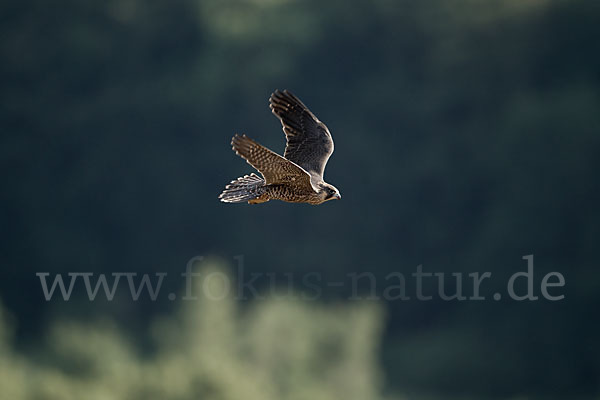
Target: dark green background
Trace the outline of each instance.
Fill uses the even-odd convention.
[[[600,392],[600,302],[597,245],[600,235],[599,188],[600,154],[600,6],[596,1],[469,1],[465,0],[379,1],[219,1],[63,0],[56,2],[6,0],[0,7],[0,164],[3,172],[0,211],[1,300],[17,321],[19,347],[27,349],[57,314],[85,319],[106,313],[134,332],[143,332],[150,315],[170,312],[171,302],[45,302],[35,272],[169,272],[174,278],[184,270],[187,260],[196,255],[217,256],[232,264],[234,255],[244,255],[247,272],[322,272],[325,279],[338,280],[352,272],[372,271],[380,280],[394,270],[410,275],[420,263],[428,272],[493,272],[488,294],[504,290],[507,277],[525,268],[524,255],[535,254],[536,287],[546,272],[559,271],[566,279],[563,301],[389,302],[381,357],[387,390],[450,396],[553,398],[596,398]],[[267,107],[269,94],[276,88],[293,90],[328,125],[337,146],[326,171],[326,180],[340,189],[344,199],[317,207],[272,202],[258,206],[220,204],[216,197],[228,181],[252,170],[229,149],[231,135],[241,132],[282,153],[285,136]],[[348,287],[324,292],[323,302],[347,298]]]

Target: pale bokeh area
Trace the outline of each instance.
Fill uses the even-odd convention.
[[[229,297],[219,300],[200,295],[198,300],[180,302],[180,309],[172,316],[156,317],[149,332],[144,332],[145,338],[132,337],[112,321],[104,319],[91,323],[58,320],[51,323],[33,354],[26,355],[11,349],[13,325],[3,309],[0,320],[0,386],[3,398],[15,400],[102,400],[106,399],[141,400],[181,400],[186,399],[247,400],[328,400],[338,399],[357,400],[382,398],[382,377],[378,362],[378,353],[383,325],[383,311],[380,304],[355,302],[346,304],[325,305],[296,299],[276,298],[258,300],[243,308]],[[207,284],[199,280],[193,293],[223,293],[220,280],[214,279]],[[223,270],[216,265],[203,267],[202,274]],[[141,342],[151,339],[151,351],[142,352]]]

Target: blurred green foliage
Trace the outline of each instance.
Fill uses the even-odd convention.
[[[360,303],[324,307],[284,298],[258,301],[242,313],[231,298],[216,299],[200,295],[198,300],[185,302],[174,316],[155,318],[149,331],[130,336],[111,320],[100,320],[89,323],[59,320],[53,322],[50,332],[32,356],[22,356],[11,351],[10,325],[0,313],[0,384],[3,398],[59,400],[80,399],[161,399],[213,399],[217,400],[258,399],[324,400],[333,399],[381,399],[381,378],[377,360],[377,348],[382,327],[382,311],[376,304]],[[194,292],[222,293],[221,281],[209,280],[211,287],[199,284]],[[153,349],[149,354],[143,354],[139,341],[141,335],[152,336]],[[223,271],[219,266],[209,266],[200,271],[205,274]]]
[[[131,334],[143,335],[151,316],[171,312],[170,302],[44,302],[35,272],[116,271],[181,273],[188,259],[196,255],[245,256],[247,272],[303,273],[318,270],[326,280],[339,281],[349,272],[372,271],[380,277],[395,270],[409,275],[419,263],[434,272],[490,271],[497,279],[490,290],[501,290],[504,278],[523,267],[521,256],[535,253],[537,276],[559,270],[566,278],[565,301],[528,303],[391,302],[380,354],[386,389],[443,397],[597,398],[600,388],[600,338],[597,243],[600,232],[600,134],[600,2],[589,0],[374,0],[370,1],[268,0],[77,1],[5,0],[0,6],[0,161],[2,184],[0,210],[0,295],[17,320],[16,347],[31,348],[45,323],[64,315],[85,320],[91,314],[108,314]],[[266,98],[276,88],[293,90],[329,127],[337,144],[325,177],[343,192],[343,201],[312,208],[271,202],[259,207],[221,205],[216,198],[225,183],[251,170],[229,150],[231,135],[241,131],[279,152],[285,141],[278,122],[268,111]],[[346,288],[326,292],[324,300],[347,298]],[[7,372],[11,382],[19,382],[20,367]],[[305,319],[322,311],[301,308]]]

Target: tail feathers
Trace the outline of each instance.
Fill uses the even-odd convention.
[[[219,195],[219,199],[223,202],[230,203],[240,203],[255,199],[263,194],[265,182],[262,178],[253,173],[246,175],[235,180],[231,181],[231,183],[225,187],[225,190]]]

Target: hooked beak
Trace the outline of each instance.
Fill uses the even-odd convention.
[[[342,199],[340,198],[342,198],[340,193],[338,193],[335,195],[335,199],[340,200]]]

